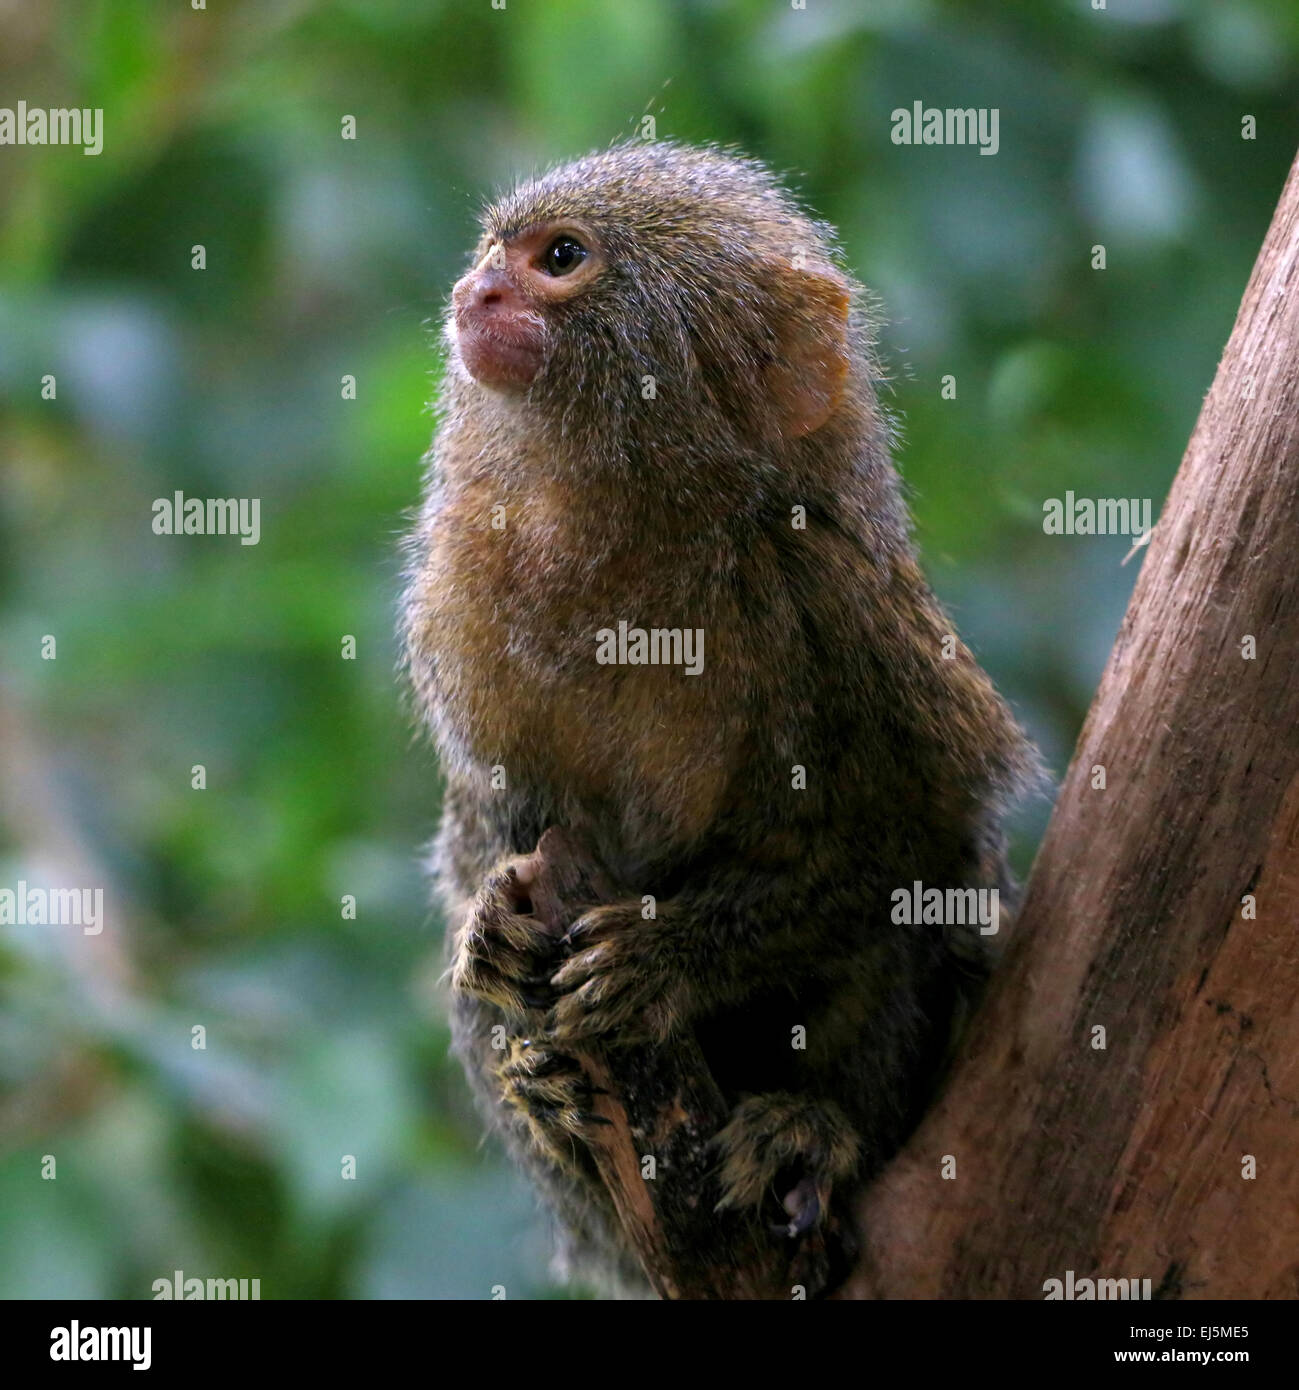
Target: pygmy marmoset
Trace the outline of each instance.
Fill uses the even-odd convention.
[[[980,928],[896,923],[892,894],[913,887],[1007,889],[1001,817],[1035,764],[1013,718],[936,603],[917,565],[879,393],[870,313],[825,224],[811,219],[757,161],[671,143],[626,143],[528,181],[486,210],[471,267],[455,287],[446,327],[447,358],[422,516],[412,537],[403,622],[411,686],[437,743],[447,785],[434,863],[449,930],[454,1042],[479,1097],[558,1214],[568,1253],[633,1285],[638,1275],[589,1161],[590,1087],[571,1053],[693,1032],[733,1112],[716,1146],[721,1200],[770,1213],[795,1241],[853,1193],[898,1147],[929,1101],[957,1013],[980,975]],[[590,907],[559,941],[537,923],[514,865],[555,824],[587,843],[626,896]]]

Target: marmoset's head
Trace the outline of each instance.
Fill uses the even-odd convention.
[[[661,142],[623,144],[529,180],[486,210],[472,267],[455,286],[448,328],[454,360],[483,389],[515,397],[575,434],[598,415],[620,437],[651,443],[720,427],[749,442],[773,443],[808,436],[822,427],[840,406],[855,352],[848,314],[856,286],[839,268],[830,229],[805,215],[762,165],[744,157]]]

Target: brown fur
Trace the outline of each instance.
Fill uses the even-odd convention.
[[[580,292],[529,303],[545,319],[545,363],[527,391],[492,390],[469,376],[451,346],[422,517],[412,539],[405,621],[411,684],[436,738],[449,785],[436,858],[454,958],[456,1043],[484,1103],[542,1183],[574,1241],[628,1274],[628,1260],[580,1141],[580,1098],[520,1054],[519,1040],[554,1053],[694,1029],[737,1110],[724,1142],[723,1195],[733,1201],[772,1200],[797,1176],[838,1204],[895,1149],[925,1104],[969,980],[939,930],[891,924],[890,891],[913,883],[1007,887],[999,824],[1007,800],[1031,773],[1034,759],[1001,699],[962,644],[945,659],[942,639],[953,631],[915,563],[877,386],[865,296],[843,269],[829,229],[807,217],[759,164],[710,150],[636,143],[591,156],[525,185],[486,212],[479,258],[498,240],[554,224],[587,228],[605,263]],[[538,929],[505,866],[557,823],[591,845],[627,897],[585,914],[562,951]],[[705,629],[705,669],[596,664],[596,632],[623,621],[639,627]],[[807,1027],[807,1051],[790,1048],[791,1027]],[[512,1040],[505,1053],[491,1045],[493,1024]],[[505,530],[490,525],[494,506],[505,506]],[[792,789],[794,767],[806,768],[806,789]],[[957,954],[980,956],[977,935]]]

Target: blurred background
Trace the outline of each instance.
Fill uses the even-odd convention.
[[[648,111],[662,136],[737,143],[782,170],[812,208],[840,226],[850,262],[885,304],[884,351],[924,563],[964,634],[1062,773],[1136,577],[1128,539],[1044,536],[1042,502],[1065,494],[1164,500],[1299,139],[1299,8],[1290,0],[1074,0],[806,0],[506,0],[213,0],[199,12],[181,0],[0,0],[0,105],[102,107],[104,151],[0,146],[0,884],[102,885],[107,929],[0,925],[0,1296],[149,1297],[155,1278],[256,1276],[268,1297],[554,1297],[532,1199],[481,1135],[447,1044],[439,984],[441,924],[428,906],[418,860],[438,815],[438,768],[402,706],[394,673],[398,543],[430,433],[441,305],[472,244],[475,206],[501,182],[633,132]],[[892,145],[890,111],[914,103],[1000,109],[1000,151]],[[261,498],[261,541],[154,535],[152,502],[186,496]],[[1047,807],[1020,816],[1015,861],[1027,870]]]

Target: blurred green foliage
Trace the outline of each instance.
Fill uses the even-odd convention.
[[[0,146],[0,880],[105,885],[109,928],[97,938],[53,927],[0,927],[0,1295],[143,1296],[166,1274],[261,1277],[263,1296],[523,1296],[548,1292],[543,1240],[527,1193],[479,1138],[441,1019],[439,936],[417,861],[437,816],[438,769],[401,706],[393,673],[397,546],[427,443],[441,304],[472,243],[475,205],[500,182],[635,131],[647,111],[663,136],[737,144],[773,163],[842,234],[850,261],[885,306],[883,345],[925,564],[966,635],[1061,772],[1119,622],[1138,563],[1120,566],[1128,540],[1044,537],[1042,501],[1062,494],[1163,498],[1213,372],[1299,132],[1299,10],[1288,0],[1000,0],[808,0],[805,10],[774,0],[377,0],[37,3],[0,10],[0,105],[103,107],[104,152]],[[153,535],[151,502],[174,493],[261,498],[262,542]],[[914,103],[1000,109],[1000,153],[891,144],[889,112]],[[1025,868],[1046,811],[1024,817],[1016,861]]]

